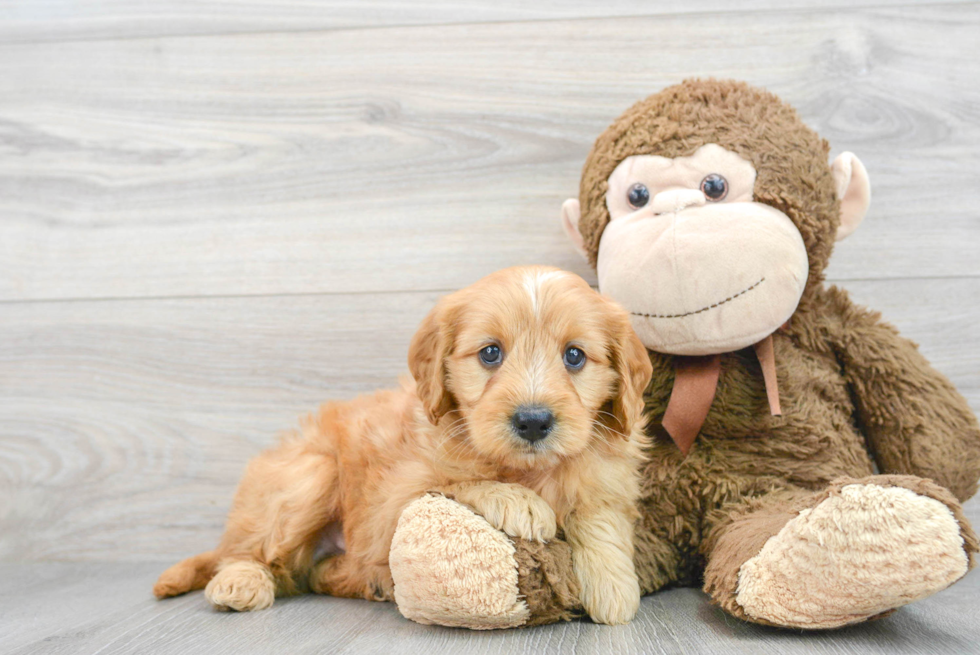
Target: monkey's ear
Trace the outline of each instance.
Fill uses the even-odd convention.
[[[566,234],[572,242],[573,246],[584,258],[588,259],[588,254],[584,244],[583,238],[579,230],[579,222],[581,214],[579,200],[572,198],[565,201],[562,206],[561,211],[562,224]]]
[[[856,155],[850,152],[844,152],[835,159],[832,165],[832,172],[836,185],[837,194],[840,201],[840,223],[836,237],[836,241],[841,241],[855,231],[865,216],[870,204],[871,192],[867,171]]]

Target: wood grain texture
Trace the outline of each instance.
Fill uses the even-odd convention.
[[[507,264],[551,263],[588,275],[587,269],[565,242],[556,219],[561,200],[576,193],[579,169],[593,138],[632,101],[690,75],[736,76],[767,86],[791,102],[839,150],[857,150],[870,171],[876,197],[866,225],[840,248],[830,270],[833,279],[980,276],[980,262],[969,245],[980,243],[980,225],[972,192],[980,179],[980,57],[976,57],[980,4],[834,11],[739,12],[568,21],[432,26],[332,32],[10,45],[0,49],[0,300],[16,300],[364,292],[455,289]]]
[[[327,398],[344,398],[393,384],[405,370],[409,336],[436,297],[420,294],[35,304],[9,306],[0,316],[0,424],[4,433],[0,443],[0,559],[140,560],[197,548],[202,529],[211,541],[221,530],[232,491],[247,459]]]
[[[843,0],[752,0],[733,3],[722,0],[661,0],[655,3],[638,0],[538,0],[534,2],[466,0],[373,0],[366,2],[283,0],[236,0],[232,2],[209,0],[103,0],[67,3],[57,0],[1,0],[0,5],[0,43],[132,38],[181,35],[208,35],[281,31],[301,31],[465,23],[530,21],[652,15],[725,13],[734,10],[745,12],[809,9],[830,10],[852,6]],[[862,6],[893,5],[893,0],[863,0]],[[920,4],[950,4],[950,0],[920,0]]]
[[[152,600],[148,590],[165,563],[117,564],[44,564],[0,565],[0,652],[11,655],[120,655],[129,653],[230,655],[245,652],[415,655],[473,653],[492,655],[535,653],[612,653],[630,655],[723,653],[770,655],[866,653],[888,655],[942,653],[977,654],[976,626],[980,616],[976,599],[980,589],[980,576],[975,572],[946,591],[902,609],[886,619],[838,630],[808,633],[764,628],[735,620],[709,604],[705,595],[694,589],[674,589],[643,598],[636,620],[625,626],[600,626],[584,621],[520,630],[481,632],[418,625],[402,618],[393,604],[307,595],[277,601],[271,609],[252,613],[221,613],[211,610],[201,592],[165,601]]]
[[[235,485],[248,458],[274,442],[274,436],[326,399],[340,399],[390,386],[406,371],[406,353],[411,334],[439,294],[400,293],[251,298],[61,302],[6,305],[0,322],[0,561],[36,560],[135,561],[177,559],[210,547],[219,537]],[[980,310],[980,285],[973,278],[938,282],[931,280],[868,281],[849,285],[857,300],[883,311],[961,389],[975,410],[980,410],[980,354],[976,347]]]

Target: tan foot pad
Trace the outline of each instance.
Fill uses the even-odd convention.
[[[813,508],[803,511],[766,542],[759,554],[744,563],[740,569],[736,600],[749,616],[777,625],[805,628],[833,628],[860,621],[930,595],[948,586],[968,572],[968,559],[959,525],[951,512],[943,503],[899,487],[887,487],[871,484],[848,485]]]
[[[440,495],[428,495],[413,502],[402,513],[392,542],[389,563],[395,585],[394,594],[398,609],[405,617],[420,623],[476,629],[508,628],[523,625],[529,617],[528,607],[519,597],[515,548],[507,537],[465,506]]]

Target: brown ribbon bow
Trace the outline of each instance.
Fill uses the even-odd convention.
[[[662,425],[684,455],[688,454],[705,420],[714,398],[721,369],[721,354],[701,356],[675,356],[675,380]],[[776,375],[773,340],[771,335],[753,346],[761,366],[771,413],[775,416],[781,415],[778,386]]]

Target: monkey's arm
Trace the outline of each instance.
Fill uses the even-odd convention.
[[[962,501],[975,494],[980,476],[980,427],[966,400],[959,394],[947,378],[931,366],[914,343],[900,336],[895,328],[881,321],[879,314],[853,304],[844,292],[833,288],[828,291],[841,319],[833,341],[853,398],[859,428],[866,437],[873,456],[882,473],[912,474],[931,479],[948,488]]]

